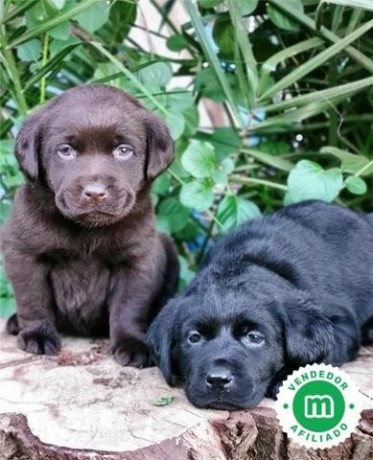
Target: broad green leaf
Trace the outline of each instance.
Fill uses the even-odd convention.
[[[176,140],[183,134],[185,127],[185,121],[183,115],[179,113],[168,112],[165,118],[166,123],[170,131],[172,139]]]
[[[210,143],[192,140],[189,145],[187,149],[184,153],[182,157],[182,164],[186,171],[188,171],[193,177],[197,178],[201,178],[210,177],[215,169],[216,163],[216,157],[215,153],[214,148]]]
[[[234,195],[226,195],[219,205],[217,215],[218,220],[220,221],[223,226],[224,231],[227,231],[236,227],[249,220],[257,218],[261,216],[261,212],[255,203]]]
[[[224,158],[220,164],[216,166],[211,176],[215,183],[225,183],[227,180],[228,175],[230,175],[234,170],[234,164],[233,160],[229,158]]]
[[[161,202],[157,209],[157,215],[158,219],[163,219],[167,221],[168,227],[170,232],[176,232],[181,230],[185,227],[188,222],[190,210],[183,206],[183,205],[178,199],[174,198],[167,198]]]
[[[249,15],[254,12],[258,5],[259,0],[236,0],[242,16],[245,16]]]
[[[200,211],[204,211],[208,209],[213,203],[214,198],[211,181],[207,179],[199,181],[196,180],[185,184],[183,184],[180,195],[180,199],[183,205],[189,208],[193,208]]]
[[[369,160],[365,157],[361,155],[353,154],[344,150],[340,149],[330,146],[325,146],[320,151],[321,154],[330,154],[338,158],[341,162],[341,167],[343,172],[347,173],[354,174],[358,172],[367,165],[369,164]],[[372,171],[367,170],[361,175],[369,175],[373,171],[372,167]]]
[[[235,40],[235,34],[234,27],[232,23],[227,16],[219,16],[214,25],[212,33],[215,41],[220,51],[224,56],[229,57],[233,57],[233,52]]]
[[[346,188],[352,193],[358,195],[362,195],[366,193],[367,191],[367,185],[364,180],[359,177],[352,176],[348,178],[344,181]]]
[[[212,8],[217,6],[223,2],[223,0],[199,0],[199,3],[201,7],[206,8]]]
[[[281,11],[275,7],[269,4],[267,7],[267,12],[269,17],[275,25],[282,29],[290,31],[298,31],[300,27],[298,23],[291,19]],[[292,10],[303,13],[304,9],[303,5],[301,0],[286,0],[287,4]]]
[[[241,140],[236,130],[228,127],[224,127],[222,128],[216,128],[211,135],[210,140],[214,146],[215,150],[218,160],[219,160],[231,154],[236,154],[240,150],[241,144]]]
[[[48,0],[48,2],[54,5],[54,7],[58,10],[60,10],[64,7],[65,3],[66,0]]]
[[[51,29],[48,33],[52,38],[59,40],[68,40],[70,37],[70,22],[66,21]]]
[[[188,42],[186,38],[182,35],[177,34],[172,36],[167,39],[166,44],[169,49],[176,52],[181,51],[186,48],[188,47]]]
[[[195,81],[195,87],[197,92],[201,92],[203,96],[213,100],[217,102],[222,102],[226,99],[226,95],[225,95],[213,69],[208,68],[198,71]]]
[[[172,77],[172,69],[171,64],[161,61],[151,63],[137,72],[138,77],[141,82],[145,85],[152,87],[159,87],[163,88],[168,84]]]
[[[41,45],[40,40],[36,39],[33,39],[17,47],[17,55],[21,61],[37,61],[41,56]]]
[[[87,9],[83,12],[78,14],[74,18],[79,24],[83,28],[90,32],[94,32],[104,25],[107,21],[109,17],[109,8],[106,2],[101,1]]]
[[[169,173],[165,172],[156,178],[152,185],[152,192],[158,195],[162,195],[166,194],[170,187],[170,178]]]
[[[188,138],[193,135],[194,135],[197,130],[199,122],[199,116],[198,109],[195,105],[191,105],[191,106],[184,110],[183,113],[184,118],[185,122],[185,126],[184,130],[183,135]]]
[[[330,202],[336,198],[343,187],[343,178],[341,170],[337,168],[332,168],[325,171],[318,163],[306,160],[301,160],[289,174],[287,183],[288,187],[288,192],[285,198],[286,204],[296,203],[301,201],[315,199]]]

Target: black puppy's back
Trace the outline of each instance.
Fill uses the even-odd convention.
[[[373,314],[373,216],[356,213],[343,207],[316,201],[309,201],[286,207],[266,217],[248,222],[218,242],[207,257],[201,267],[212,264],[222,267],[227,267],[227,262],[238,271],[244,270],[246,265],[256,265],[276,274],[296,288],[307,291],[320,300],[329,315],[334,315],[333,304],[338,309],[338,299],[355,313],[360,328]]]

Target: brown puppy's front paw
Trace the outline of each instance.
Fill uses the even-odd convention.
[[[135,343],[133,342],[129,343],[123,342],[113,345],[112,350],[115,359],[120,365],[125,366],[129,366],[139,368],[143,368],[151,366],[151,359],[149,353],[145,344],[139,341]]]
[[[18,336],[18,344],[21,349],[29,353],[40,355],[40,354],[51,355],[55,355],[60,351],[61,347],[60,339],[54,326],[48,322],[38,322],[34,325],[31,325],[21,331]]]

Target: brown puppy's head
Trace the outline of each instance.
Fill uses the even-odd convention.
[[[168,129],[157,117],[143,108],[137,100],[118,89],[103,85],[85,85],[70,90],[57,97],[28,119],[18,135],[16,146],[16,155],[22,169],[30,181],[38,181],[45,184],[54,194],[56,206],[65,217],[88,226],[108,225],[119,220],[129,213],[135,204],[139,193],[172,162],[173,154],[173,145]]]

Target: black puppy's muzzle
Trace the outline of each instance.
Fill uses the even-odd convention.
[[[234,384],[234,378],[230,369],[226,367],[217,366],[210,369],[207,373],[205,380],[206,386],[210,389],[214,391],[223,391],[227,389]]]

